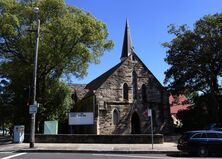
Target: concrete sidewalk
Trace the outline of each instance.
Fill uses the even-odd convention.
[[[170,142],[166,142],[162,144],[154,144],[152,150],[152,144],[83,144],[75,143],[69,144],[65,143],[35,143],[35,144],[34,148],[29,148],[29,143],[17,143],[19,144],[12,143],[4,144],[0,144],[0,152],[10,152],[14,151],[21,152],[71,152],[100,153],[175,153],[179,152],[176,147],[176,143]]]

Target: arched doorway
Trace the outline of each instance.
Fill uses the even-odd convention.
[[[141,133],[140,126],[140,120],[138,114],[135,112],[134,112],[131,119],[131,134],[140,134]]]

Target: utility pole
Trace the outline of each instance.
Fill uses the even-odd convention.
[[[149,123],[149,119],[150,117],[151,131],[151,135],[152,149],[153,149],[154,138],[153,140],[154,137],[153,132],[153,122],[152,109],[147,109],[148,113],[148,119],[147,117],[148,121],[148,125]]]
[[[37,8],[36,6],[33,10],[34,13],[36,13],[37,18],[36,22],[37,21],[36,39],[35,56],[34,63],[34,67],[33,78],[34,76],[33,85],[33,105],[31,106],[36,106],[37,108],[36,93],[36,88],[37,74],[38,58],[38,54],[39,40],[40,24],[40,20],[38,16],[39,10],[38,6]],[[30,133],[30,148],[33,148],[34,147],[35,139],[35,126],[36,112],[32,112],[31,114],[31,118]]]

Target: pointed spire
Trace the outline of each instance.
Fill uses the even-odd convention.
[[[125,32],[124,37],[122,49],[121,59],[120,57],[121,61],[123,60],[131,54],[132,52],[133,47],[130,33],[128,22],[128,20],[126,20]]]

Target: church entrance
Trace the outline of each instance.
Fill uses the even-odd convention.
[[[135,112],[134,112],[131,119],[131,134],[140,134],[141,133],[140,126],[140,120],[138,114]]]

